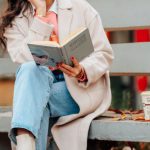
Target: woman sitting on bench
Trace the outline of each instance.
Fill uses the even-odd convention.
[[[88,131],[90,124],[93,119],[107,110],[111,102],[111,95],[108,71],[113,58],[113,54],[112,49],[105,34],[99,15],[95,9],[85,0],[8,0],[8,7],[2,19],[0,40],[2,45],[7,49],[13,62],[21,64],[16,73],[16,77],[13,104],[13,115],[11,129],[9,136],[13,143],[17,146],[17,150],[46,150],[48,132],[49,120],[55,119],[56,121],[52,127],[52,134],[60,150],[85,150]],[[27,45],[28,42],[39,40],[50,40],[60,42],[70,33],[81,27],[86,27],[89,29],[95,51],[91,55],[79,63],[72,55],[71,60],[75,66],[72,67],[63,63],[59,63],[56,68],[49,68],[45,66],[40,66],[35,63]],[[51,27],[53,23],[54,28]]]

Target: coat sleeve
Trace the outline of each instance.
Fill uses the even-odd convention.
[[[106,35],[102,25],[101,19],[98,13],[97,13],[89,23],[88,26],[87,24],[89,30],[92,41],[94,47],[94,51],[90,56],[86,58],[82,61],[80,63],[84,68],[87,75],[88,81],[86,82],[78,82],[79,84],[79,86],[86,88],[91,84],[94,83],[100,78],[108,71],[113,59],[113,51],[109,42]]]
[[[53,25],[48,24],[36,17],[32,17],[32,22],[29,22],[31,21],[31,17],[29,21],[28,19],[24,17],[16,17],[14,21],[13,22],[13,26],[8,28],[7,27],[3,36],[7,38],[6,47],[7,45],[7,50],[13,62],[21,64],[26,62],[28,61],[32,61],[33,59],[33,58],[29,50],[27,43],[37,40],[47,40],[51,33],[53,28]]]

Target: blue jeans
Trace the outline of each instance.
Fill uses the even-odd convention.
[[[16,141],[16,128],[21,128],[26,129],[32,133],[35,136],[36,140],[36,149],[39,150],[46,150],[48,130],[49,126],[49,118],[52,123],[54,119],[56,121],[58,117],[73,114],[75,114],[79,112],[79,107],[75,102],[68,91],[66,85],[65,81],[59,81],[59,80],[55,78],[55,76],[47,67],[43,66],[39,66],[34,63],[36,62],[29,62],[21,65],[18,69],[16,73],[16,77],[14,93],[13,106],[13,116],[11,126],[11,130],[9,134],[10,139],[15,143],[17,144]]]

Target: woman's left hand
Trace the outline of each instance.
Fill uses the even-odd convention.
[[[58,63],[57,68],[66,74],[70,77],[75,77],[75,78],[79,75],[82,70],[83,67],[81,66],[75,57],[71,57],[71,61],[73,62],[73,67],[70,66],[63,63]]]

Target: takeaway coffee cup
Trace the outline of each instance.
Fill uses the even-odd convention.
[[[145,120],[150,120],[150,91],[145,91],[141,93],[142,99],[143,108],[144,112]]]

